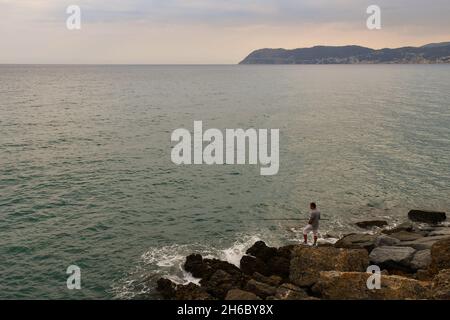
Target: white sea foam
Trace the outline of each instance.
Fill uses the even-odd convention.
[[[142,262],[146,265],[155,265],[159,267],[166,268],[171,267],[180,263],[185,257],[184,253],[187,249],[187,246],[171,245],[172,246],[167,246],[151,248],[141,256]]]
[[[248,236],[238,236],[239,240],[235,241],[231,246],[224,248],[217,248],[198,244],[186,245],[174,245],[151,248],[141,255],[141,261],[134,271],[114,285],[112,290],[116,298],[125,299],[131,299],[137,297],[141,294],[146,294],[152,291],[158,278],[164,277],[172,281],[177,284],[184,285],[190,283],[199,284],[200,279],[194,277],[188,272],[183,269],[186,256],[194,252],[199,253],[205,258],[214,258],[223,260],[239,267],[241,258],[245,253],[247,249],[262,238],[260,235],[252,235]],[[149,281],[149,275],[152,275]]]
[[[242,241],[236,241],[231,247],[224,249],[220,251],[219,258],[228,262],[240,268],[240,262],[241,258],[245,255],[246,250],[250,247],[256,242],[261,240],[259,236],[256,235],[247,237]]]
[[[236,235],[237,240],[231,245],[223,247],[213,247],[202,244],[176,245],[165,246],[149,248],[146,252],[142,254],[140,262],[136,270],[120,281],[120,285],[116,285],[113,289],[115,293],[116,297],[124,299],[137,297],[141,294],[145,293],[154,292],[154,287],[157,280],[161,277],[167,278],[177,284],[184,285],[190,283],[199,284],[200,279],[193,277],[190,273],[183,269],[183,265],[187,255],[194,253],[199,253],[205,258],[213,259],[214,258],[226,261],[238,267],[239,267],[241,258],[246,254],[246,250],[252,246],[257,241],[264,240],[267,245],[277,247],[285,244],[287,240],[292,243],[303,241],[301,233],[301,229],[289,228],[288,237],[283,241],[276,237],[280,236],[267,231],[263,231],[257,234],[249,235]],[[338,239],[320,237],[318,242],[325,242],[332,243]],[[147,280],[151,274],[150,280]]]

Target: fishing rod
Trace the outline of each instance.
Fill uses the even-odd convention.
[[[255,218],[253,219],[245,219],[243,220],[260,221],[308,221],[311,219],[309,218]],[[285,210],[289,211],[294,212],[297,214],[304,215],[299,209],[291,208],[285,205],[282,205],[278,207],[280,207]],[[326,219],[319,218],[319,220],[327,221],[332,219]]]
[[[260,219],[254,219],[254,220],[271,221],[307,221],[310,219],[308,218],[262,218]],[[318,219],[321,220],[326,221],[331,219]]]
[[[256,219],[254,220],[269,221],[308,221],[311,219],[307,218],[262,218],[260,219]],[[281,207],[289,211],[301,214],[303,213],[300,210],[291,208],[287,206],[283,205]],[[319,220],[328,221],[331,219],[325,219],[319,218]]]

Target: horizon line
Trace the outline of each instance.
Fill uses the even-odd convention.
[[[240,65],[241,61],[234,63],[102,63],[104,62],[97,63],[93,62],[93,63],[27,63],[8,62],[4,63],[0,62],[0,66],[10,65],[39,66],[37,65],[48,66],[68,66],[72,65],[77,66],[94,66],[92,65],[101,66],[197,66],[203,66],[234,65]],[[291,48],[281,47],[276,48],[274,47],[268,47],[253,49],[247,56],[255,51],[268,49],[275,50],[285,50],[287,51],[299,49],[309,49],[317,47],[348,47],[354,46],[366,48],[373,50],[383,50],[388,49],[392,50],[406,48],[421,48],[430,45],[449,43],[450,46],[450,41],[442,41],[438,42],[429,42],[419,46],[410,45],[406,45],[398,47],[383,47],[378,49],[370,47],[357,44],[331,45],[322,44],[312,45],[314,46],[296,47]]]

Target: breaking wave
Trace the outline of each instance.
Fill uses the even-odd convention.
[[[134,270],[126,276],[115,283],[112,287],[112,294],[117,299],[160,299],[155,289],[157,280],[162,277],[169,279],[177,284],[186,284],[191,283],[199,284],[200,279],[194,277],[183,269],[183,265],[187,255],[194,253],[198,253],[207,258],[214,258],[226,261],[238,267],[240,266],[240,261],[246,250],[252,246],[257,241],[263,240],[270,246],[280,246],[286,243],[276,239],[272,233],[272,237],[268,234],[257,234],[251,235],[236,236],[237,240],[230,246],[218,247],[202,244],[171,245],[151,248],[142,254],[138,263]],[[289,242],[299,242],[300,240],[296,234],[302,230],[290,230],[294,232],[294,236],[289,239]],[[336,239],[326,236],[319,240],[323,242],[334,242]]]

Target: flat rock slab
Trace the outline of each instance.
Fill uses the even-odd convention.
[[[312,291],[317,295],[324,299],[341,300],[393,300],[416,299],[428,299],[431,295],[431,287],[430,283],[398,276],[388,276],[382,275],[380,281],[381,289],[368,289],[367,281],[372,274],[357,272],[344,272],[330,271],[328,272],[321,272],[317,283],[313,286]]]
[[[334,245],[336,248],[359,249],[365,249],[370,252],[375,246],[376,235],[366,234],[359,234],[353,233],[355,234],[350,234],[345,236],[336,242]]]
[[[435,224],[443,221],[446,220],[446,213],[444,212],[430,211],[414,210],[410,210],[408,214],[408,218],[413,221],[420,222],[431,223]]]
[[[417,250],[420,250],[431,249],[432,245],[438,241],[446,239],[450,239],[450,236],[446,235],[441,235],[439,236],[431,236],[425,237],[412,241],[405,241],[398,244],[398,246],[402,246],[411,247]]]
[[[438,236],[445,235],[450,237],[450,227],[435,227],[437,228],[433,228],[433,230],[429,232],[428,236]]]
[[[342,271],[366,271],[369,264],[369,259],[367,251],[364,249],[340,249],[332,247],[314,247],[300,246],[293,250],[290,266],[290,281],[294,284],[301,287],[308,287],[314,284],[319,276],[319,271],[329,271],[333,270]]]
[[[369,258],[372,263],[379,266],[383,268],[387,268],[404,267],[409,268],[410,266],[409,264],[412,259],[414,254],[416,250],[410,247],[390,246],[384,246],[382,247],[377,247],[370,253]]]
[[[424,237],[424,235],[420,233],[416,232],[402,231],[401,231],[394,233],[390,234],[390,238],[391,237],[395,238],[401,241],[413,241]]]

